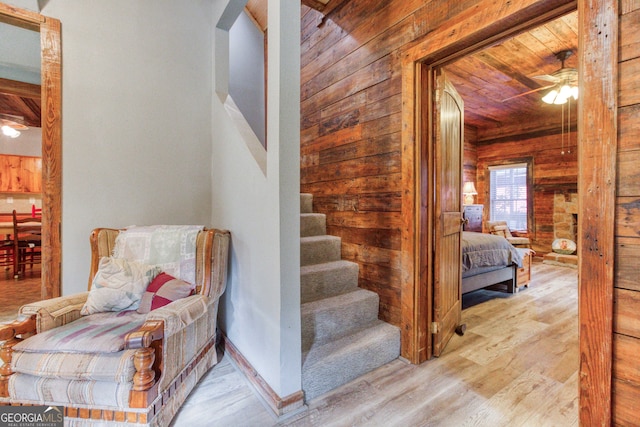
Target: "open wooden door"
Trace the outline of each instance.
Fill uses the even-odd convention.
[[[433,356],[439,356],[460,323],[461,317],[461,274],[462,192],[462,178],[464,114],[463,102],[453,86],[447,79],[442,69],[436,69],[434,111],[434,151],[435,159],[434,242],[433,321],[431,328],[433,335]]]

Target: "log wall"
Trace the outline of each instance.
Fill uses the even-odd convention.
[[[352,0],[343,3],[325,18],[306,7],[302,7],[301,106],[301,190],[314,194],[315,210],[328,214],[328,232],[343,237],[343,255],[361,266],[360,286],[377,291],[381,296],[381,318],[400,326],[400,233],[401,185],[400,168],[401,94],[400,57],[402,48],[478,2],[469,0],[458,2],[411,0],[401,2],[364,0]],[[618,127],[619,131],[615,230],[616,240],[613,360],[613,420],[615,424],[634,425],[639,418],[635,403],[640,401],[640,374],[636,356],[640,351],[640,287],[638,283],[640,251],[640,179],[637,165],[640,161],[640,40],[637,29],[640,24],[640,2],[629,0],[620,0],[620,55]],[[568,174],[557,174],[557,168],[535,178],[538,186],[561,185]],[[465,166],[465,178],[474,168],[468,162]]]
[[[640,75],[640,1],[620,1],[619,54],[619,89],[617,179],[616,191],[617,195],[615,236],[616,250],[615,265],[613,361],[612,400],[612,415],[614,425],[637,425],[640,421],[640,410],[637,404],[640,400],[640,367],[637,356],[640,352],[640,285],[638,279],[640,275]]]
[[[512,142],[490,142],[478,144],[477,149],[477,177],[478,203],[485,205],[484,214],[484,221],[489,220],[489,166],[512,161],[517,162],[529,158],[533,163],[533,215],[530,233],[533,249],[540,255],[551,251],[551,245],[554,239],[554,196],[556,192],[577,191],[578,164],[577,159],[577,133],[572,131],[570,135],[565,134],[564,150],[560,134],[532,137],[523,139],[517,138]]]
[[[471,181],[477,184],[477,163],[478,159],[477,154],[477,129],[471,126],[465,126],[464,131],[463,179],[463,183],[466,182]],[[479,196],[476,196],[476,203],[481,203],[477,201],[478,197]],[[478,190],[477,186],[475,190]]]
[[[401,270],[400,265],[401,243],[401,66],[400,57],[402,49],[454,16],[476,4],[478,0],[464,0],[459,2],[414,0],[396,1],[351,0],[343,3],[323,19],[320,13],[302,5],[301,25],[301,191],[314,194],[314,211],[327,214],[327,233],[342,237],[343,258],[357,262],[360,267],[359,286],[380,294],[380,318],[396,325],[401,325]],[[469,163],[467,173],[475,167]]]

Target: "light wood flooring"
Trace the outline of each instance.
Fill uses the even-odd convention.
[[[216,426],[524,426],[578,426],[578,360],[577,273],[575,269],[534,263],[531,286],[514,295],[482,290],[464,297],[466,307],[461,315],[468,329],[463,337],[454,335],[441,357],[416,366],[396,360],[325,395],[312,400],[305,409],[280,420],[274,418],[227,355],[201,380],[172,422],[173,427]]]

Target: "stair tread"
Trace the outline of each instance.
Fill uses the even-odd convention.
[[[307,243],[317,241],[329,240],[327,241],[341,240],[341,238],[337,236],[327,235],[325,233],[325,235],[301,237],[301,243]]]
[[[301,212],[311,212],[312,210],[312,205],[313,195],[309,193],[300,193],[300,208]]]
[[[317,213],[300,213],[300,232],[301,237],[326,235],[326,215]]]
[[[301,266],[324,263],[325,262],[336,261],[341,259],[341,240],[339,237],[327,235],[317,235],[315,236],[301,237],[300,250],[301,262]]]
[[[306,303],[333,296],[348,293],[358,288],[358,276],[359,268],[358,264],[344,260],[338,260],[302,266],[300,270],[301,276],[301,303]]]
[[[302,304],[301,308],[302,330],[302,350],[305,351],[315,345],[338,339],[360,329],[361,327],[378,319],[379,299],[378,295],[374,292],[362,289],[357,289],[350,292]]]
[[[318,272],[324,271],[337,270],[342,268],[347,267],[357,266],[358,264],[351,261],[343,260],[335,260],[337,261],[332,261],[316,264],[307,265],[300,268],[301,276]]]
[[[307,401],[338,387],[397,358],[400,350],[400,329],[381,320],[377,320],[353,333],[336,340],[314,346],[308,351],[303,354],[302,378],[303,388]]]
[[[304,313],[315,310],[328,310],[334,307],[348,305],[356,303],[362,300],[365,300],[371,298],[378,298],[378,295],[374,292],[364,289],[359,288],[350,292],[342,294],[321,299],[321,300],[314,301],[301,304],[301,311]]]
[[[400,329],[379,319],[377,319],[338,339],[323,343],[315,343],[307,352],[303,353],[303,372],[306,365],[317,363],[326,357],[349,353],[353,344],[361,343],[371,339],[372,335],[382,332],[390,335],[390,338],[395,338],[396,333],[399,340]]]

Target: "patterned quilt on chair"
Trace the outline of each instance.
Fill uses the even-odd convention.
[[[119,233],[116,239],[113,254],[114,258],[124,258],[141,262],[146,264],[159,265],[164,272],[189,283],[195,283],[196,240],[199,231],[203,230],[204,226],[180,225],[160,225],[156,226],[146,226],[142,227],[132,226]]]

